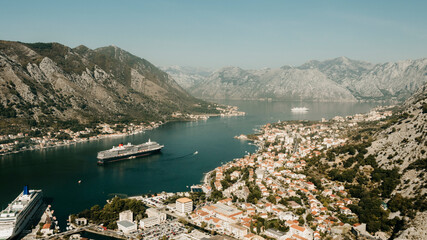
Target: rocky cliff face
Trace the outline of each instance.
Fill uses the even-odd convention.
[[[427,59],[411,60],[376,65],[365,62],[352,60],[344,57],[323,61],[310,61],[298,67],[284,66],[278,69],[246,70],[234,67],[227,67],[214,72],[208,77],[202,77],[188,71],[184,72],[177,69],[167,72],[180,79],[193,79],[182,84],[190,93],[197,97],[208,99],[251,99],[270,98],[278,100],[302,100],[325,101],[375,101],[392,100],[401,101],[407,98],[417,89],[427,81]]]
[[[388,202],[393,217],[397,216],[402,218],[406,224],[405,227],[395,234],[396,239],[426,239],[427,235],[427,228],[425,222],[427,218],[427,204],[426,200],[427,194],[427,176],[426,172],[427,168],[427,83],[417,90],[415,94],[408,99],[402,106],[402,112],[401,117],[388,127],[376,134],[375,139],[376,139],[368,149],[367,155],[374,155],[379,166],[384,169],[397,169],[400,176],[398,183],[391,195],[391,199]]]
[[[375,65],[371,70],[362,73],[359,78],[345,81],[344,84],[349,90],[353,92],[356,97],[360,99],[375,100],[384,100],[388,99],[405,100],[421,86],[427,82],[427,59],[420,59],[418,60],[409,60],[393,63],[388,63]]]
[[[206,103],[191,96],[166,74],[147,61],[137,57],[117,47],[111,46],[92,50],[82,45],[73,49],[57,43],[42,43],[28,44],[16,42],[0,41],[0,106],[3,119],[15,120],[10,122],[17,122],[25,120],[33,124],[76,119],[80,122],[101,121],[127,121],[131,120],[148,121],[169,119],[171,113],[176,111],[187,112],[204,112]]]
[[[169,67],[161,67],[161,69],[171,76],[177,83],[185,89],[187,89],[197,84],[197,83],[207,79],[207,77],[211,75],[213,71],[207,68],[193,67],[171,66]]]
[[[417,195],[423,195],[427,194],[427,174],[425,174],[427,163],[427,85],[424,85],[412,96],[403,104],[403,111],[402,118],[384,130],[378,133],[375,140],[369,149],[369,154],[375,155],[379,166],[386,169],[398,168],[401,175],[401,180],[394,193],[398,193],[405,197],[413,197]]]

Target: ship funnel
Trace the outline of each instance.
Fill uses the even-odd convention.
[[[23,191],[23,195],[29,195],[29,192],[28,185],[25,185]]]

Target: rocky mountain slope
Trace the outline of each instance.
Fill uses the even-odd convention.
[[[233,66],[228,68],[224,68],[214,73],[205,81],[189,89],[193,95],[209,99],[251,99],[270,98],[280,100],[291,100],[300,99],[318,101],[354,101],[356,100],[349,91],[341,87],[335,82],[329,79],[317,69],[302,70],[294,68],[268,69],[252,71],[247,71]]]
[[[420,223],[426,219],[427,201],[427,83],[419,88],[414,94],[403,103],[394,107],[379,108],[376,110],[389,112],[390,116],[382,120],[368,121],[366,118],[350,125],[342,135],[348,139],[345,145],[329,149],[326,154],[318,159],[311,160],[313,164],[312,168],[313,176],[318,176],[320,171],[332,180],[342,182],[351,197],[355,199],[354,204],[349,205],[350,210],[357,215],[359,221],[365,223],[367,231],[382,239],[424,239],[427,234],[427,225]],[[332,124],[336,124],[342,121],[338,118],[333,120]]]
[[[181,86],[185,89],[187,89],[206,79],[209,75],[211,75],[213,71],[207,68],[193,67],[171,66],[169,67],[160,67],[161,71],[162,70],[168,74]]]
[[[337,160],[338,165],[331,169],[328,174],[331,178],[341,179],[352,196],[360,199],[358,204],[349,206],[351,210],[356,213],[361,221],[366,222],[368,231],[372,232],[385,231],[390,239],[424,239],[427,234],[427,226],[421,223],[427,218],[427,115],[427,84],[424,84],[409,98],[402,104],[395,107],[393,115],[384,120],[371,122],[359,123],[351,128],[345,135],[350,139],[348,145],[341,148],[332,149],[326,154],[328,159]]]
[[[401,231],[396,234],[397,239],[425,239],[427,236],[427,228],[425,221],[427,218],[427,204],[426,200],[427,196],[427,137],[427,84],[425,84],[412,96],[402,105],[402,113],[400,118],[383,130],[376,134],[375,140],[369,148],[367,154],[376,156],[376,160],[380,167],[384,169],[397,169],[400,176],[388,204],[395,217],[400,215],[406,223],[405,227]]]
[[[344,57],[323,61],[310,61],[298,67],[284,66],[278,69],[245,70],[235,67],[227,67],[214,72],[208,77],[202,77],[195,73],[180,71],[176,69],[167,72],[181,79],[191,79],[182,86],[195,96],[207,99],[260,99],[271,98],[277,100],[302,100],[325,101],[375,101],[392,100],[401,101],[409,97],[419,87],[427,81],[427,59],[409,60],[394,63],[374,64],[349,59]]]
[[[397,120],[390,126],[377,134],[376,139],[368,149],[368,154],[375,155],[378,163],[381,168],[390,169],[397,168],[402,175],[401,180],[393,194],[400,194],[404,197],[413,197],[417,195],[427,196],[427,174],[425,174],[427,163],[427,85],[424,85],[402,105],[403,113],[401,118]]]
[[[146,60],[137,57],[115,46],[110,46],[92,50],[84,46],[80,46],[73,49],[57,43],[37,43],[31,44],[16,42],[0,41],[0,100],[1,116],[3,124],[11,123],[31,126],[39,124],[50,125],[56,123],[77,120],[81,123],[86,123],[94,121],[142,121],[167,120],[173,112],[178,111],[185,113],[197,113],[210,111],[207,107],[207,103],[191,96],[176,83],[173,79]]]

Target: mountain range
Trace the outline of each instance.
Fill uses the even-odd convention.
[[[427,81],[427,59],[408,60],[397,62],[390,62],[382,64],[373,64],[366,62],[354,60],[344,57],[340,57],[331,60],[321,61],[312,60],[298,67],[285,66],[274,69],[268,68],[256,70],[247,70],[237,67],[225,67],[213,72],[209,76],[195,69],[191,72],[187,70],[182,72],[177,68],[164,68],[176,81],[194,96],[206,99],[262,99],[285,100],[340,101],[352,102],[357,101],[403,101]]]
[[[83,123],[98,121],[123,122],[136,120],[141,121],[156,121],[169,119],[172,113],[178,111],[185,113],[204,113],[216,110],[208,109],[208,103],[191,96],[183,89],[167,74],[146,60],[135,56],[115,46],[104,47],[93,50],[83,46],[72,48],[56,43],[26,43],[6,41],[0,41],[0,110],[3,123],[38,125],[49,126],[55,122],[77,121]]]

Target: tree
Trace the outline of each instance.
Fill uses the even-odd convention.
[[[303,216],[300,216],[298,221],[300,225],[304,225],[305,223]]]
[[[299,215],[301,215],[305,213],[306,209],[305,211],[305,208],[299,208],[296,210],[296,214]]]
[[[312,214],[307,214],[306,219],[307,222],[311,222],[313,219],[313,218]]]
[[[184,225],[187,225],[188,223],[185,218],[182,217],[177,220]]]
[[[268,201],[274,204],[276,204],[276,199],[274,195],[269,195],[267,198]]]

